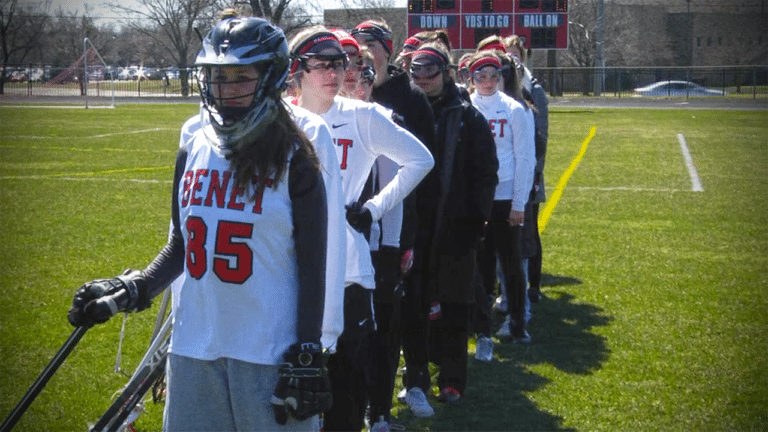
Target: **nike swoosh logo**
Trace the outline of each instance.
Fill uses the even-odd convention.
[[[495,112],[498,114],[499,113],[503,113],[506,111],[502,110],[500,110]]]
[[[360,321],[359,321],[358,325],[361,326],[367,321],[367,317],[366,319],[364,319]]]
[[[332,124],[332,128],[335,129],[346,125],[349,123],[345,123],[341,124]]]

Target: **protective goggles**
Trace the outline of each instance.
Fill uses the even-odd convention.
[[[354,37],[364,37],[364,42],[370,42],[375,40],[381,42],[384,46],[388,53],[392,53],[392,37],[391,32],[375,24],[369,22],[365,22],[349,32]]]
[[[361,69],[361,79],[369,85],[370,85],[374,82],[375,78],[375,69],[369,65],[364,65]]]
[[[410,69],[410,73],[413,78],[431,79],[436,77],[444,71],[445,67],[434,63],[424,64],[418,64],[412,63]]]
[[[488,80],[498,81],[500,74],[499,69],[487,68],[481,71],[479,70],[472,73],[472,77],[475,82],[484,82]]]
[[[338,72],[344,71],[347,67],[348,63],[347,64],[346,58],[326,59],[320,59],[316,57],[318,61],[312,64],[307,61],[304,66],[304,70],[308,72],[315,71],[328,71],[332,70]]]

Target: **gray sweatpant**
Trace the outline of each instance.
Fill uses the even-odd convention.
[[[167,366],[167,394],[164,415],[164,431],[283,431],[318,431],[319,421],[317,416],[302,422],[289,417],[288,423],[283,426],[276,423],[270,399],[278,379],[277,366],[256,364],[227,358],[222,358],[212,361],[199,360],[179,355],[169,354]]]

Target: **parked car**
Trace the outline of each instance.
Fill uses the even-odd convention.
[[[647,86],[634,89],[634,93],[639,96],[672,96],[677,97],[700,96],[722,96],[728,94],[722,90],[714,89],[710,89],[689,81],[676,81],[662,81],[651,84]]]
[[[158,80],[165,79],[166,77],[166,73],[164,70],[157,68],[147,69],[145,75],[145,79],[154,80]]]

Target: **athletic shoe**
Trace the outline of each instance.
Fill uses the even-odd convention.
[[[397,399],[402,403],[405,403],[406,398],[407,390],[406,388],[402,388],[401,391],[399,391],[397,395]]]
[[[409,407],[415,416],[419,418],[431,417],[435,414],[434,410],[429,403],[422,389],[418,387],[413,387],[406,393],[406,402]]]
[[[440,319],[441,317],[441,306],[439,302],[436,301],[431,303],[430,307],[429,316],[430,321],[434,321]]]
[[[455,389],[451,387],[447,387],[442,389],[438,397],[437,396],[438,401],[446,403],[456,403],[460,401],[461,397],[460,393]]]
[[[370,432],[391,432],[391,429],[389,424],[386,420],[385,421],[383,416],[380,416],[380,418],[378,422],[374,423],[375,424],[371,427]]]
[[[489,362],[493,360],[493,351],[494,345],[493,340],[489,337],[480,335],[477,339],[475,358],[480,361]]]
[[[493,311],[494,311],[501,314],[506,314],[507,312],[507,302],[505,296],[501,295],[496,298],[494,303],[492,307]]]
[[[530,335],[526,330],[522,330],[522,333],[514,334],[512,337],[512,342],[515,344],[527,345],[531,343],[531,339],[532,340]]]
[[[539,302],[541,298],[541,292],[539,288],[530,287],[528,290],[528,297],[531,303],[539,303]]]
[[[508,316],[504,322],[501,325],[499,329],[496,333],[496,337],[500,338],[504,338],[506,339],[511,337],[512,335],[510,329],[510,317]]]

